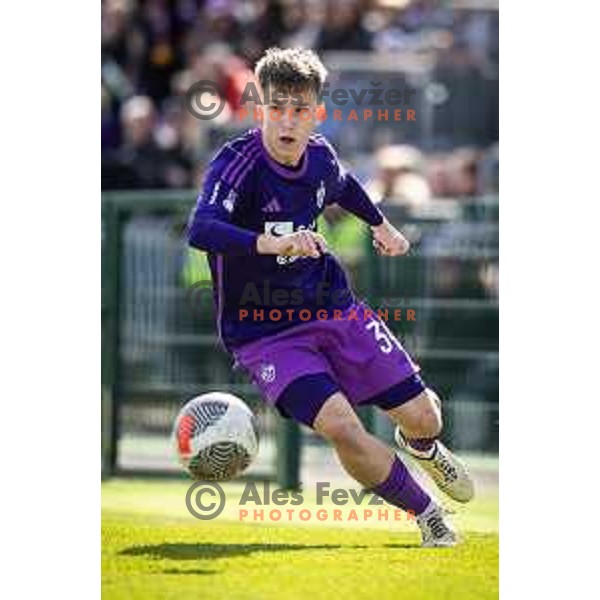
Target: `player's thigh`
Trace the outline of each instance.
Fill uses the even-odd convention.
[[[411,385],[409,379],[415,377],[419,369],[400,342],[383,321],[378,318],[366,305],[355,305],[352,309],[358,318],[352,319],[348,318],[339,322],[333,321],[327,323],[328,331],[326,351],[333,374],[353,405],[372,404],[386,410],[415,395],[424,389],[424,385]]]
[[[432,390],[427,388],[413,398],[402,404],[386,411],[392,421],[398,425],[405,436],[410,437],[434,437],[440,434],[442,426],[442,421],[439,396]]]
[[[297,377],[288,384],[277,397],[274,405],[281,415],[314,429],[318,415],[322,413],[324,406],[328,403],[329,399],[341,395],[340,387],[330,374],[326,371],[305,374],[300,370]]]
[[[246,345],[235,351],[235,357],[238,364],[246,370],[252,380],[258,387],[265,402],[277,408],[284,416],[292,418],[310,426],[320,407],[329,396],[336,392],[339,388],[330,373],[327,359],[317,351],[316,343],[300,332],[296,335],[285,335],[277,336]]]

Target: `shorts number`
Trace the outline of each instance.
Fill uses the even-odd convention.
[[[394,345],[401,351],[401,347],[398,341],[392,333],[383,322],[372,320],[367,323],[366,329],[374,331],[374,335],[380,349],[383,353],[388,354],[394,349]]]

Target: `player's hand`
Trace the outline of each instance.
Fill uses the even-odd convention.
[[[327,252],[327,244],[323,236],[315,232],[308,230],[305,230],[279,236],[275,236],[263,234],[258,237],[257,244],[257,249],[259,254],[270,254],[292,256],[307,256],[315,258],[319,258],[323,253]]]
[[[388,221],[384,219],[383,224],[371,228],[373,236],[373,246],[380,255],[387,256],[400,256],[406,254],[410,248],[410,244],[403,234],[399,231]]]

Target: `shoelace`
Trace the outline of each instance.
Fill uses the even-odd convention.
[[[425,520],[426,524],[431,531],[435,537],[440,538],[449,533],[449,529],[444,522],[442,516],[439,514],[434,514]]]
[[[434,459],[436,465],[442,472],[447,480],[451,482],[457,479],[458,475],[457,470],[444,455],[439,452],[438,450]]]

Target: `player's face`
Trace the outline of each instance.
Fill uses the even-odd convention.
[[[267,105],[263,115],[262,129],[263,141],[267,149],[274,159],[283,164],[294,165],[298,163],[306,148],[309,137],[316,125],[316,113],[319,108],[314,91],[297,94],[281,92],[280,98],[287,98],[286,103],[278,100],[277,104],[273,103]],[[274,90],[270,98],[278,98],[278,90]],[[297,101],[301,95],[301,102]]]

